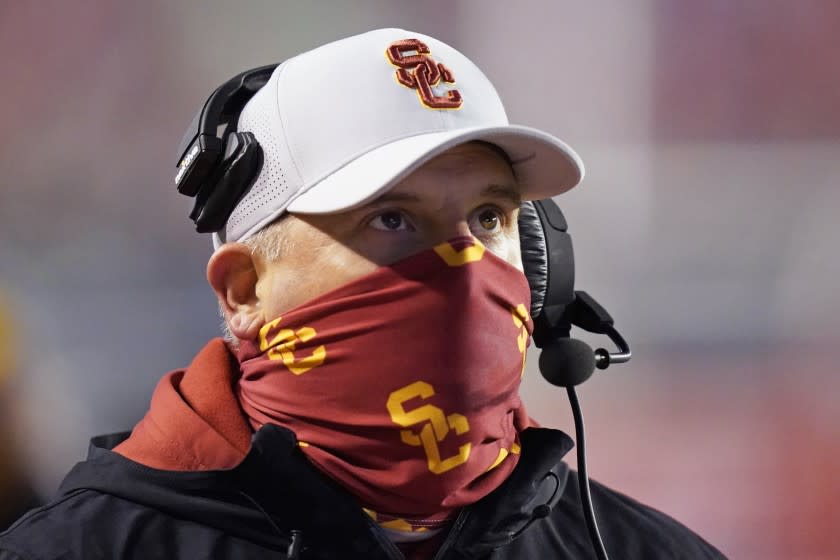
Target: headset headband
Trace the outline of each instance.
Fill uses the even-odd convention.
[[[181,142],[179,149],[180,154],[175,182],[180,193],[189,196],[196,196],[207,179],[212,173],[222,154],[224,145],[223,137],[219,135],[219,126],[228,125],[226,132],[230,132],[230,125],[234,124],[244,106],[256,92],[266,84],[277,65],[273,64],[245,71],[230,79],[214,91],[194,117]]]

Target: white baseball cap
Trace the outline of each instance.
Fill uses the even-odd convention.
[[[450,148],[477,139],[494,144],[509,154],[523,200],[541,199],[562,193],[577,185],[585,173],[580,157],[564,142],[545,132],[525,126],[510,125],[498,93],[480,69],[459,51],[427,35],[399,29],[380,29],[333,42],[289,59],[276,68],[266,85],[246,104],[238,120],[237,130],[252,132],[263,149],[263,167],[251,188],[240,200],[222,230],[213,236],[217,249],[225,241],[243,241],[285,213],[326,214],[352,209],[375,199],[427,161]]]

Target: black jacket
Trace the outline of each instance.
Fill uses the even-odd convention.
[[[0,560],[97,559],[287,559],[293,536],[300,559],[399,559],[403,556],[351,496],[317,471],[298,450],[293,433],[269,424],[254,435],[250,452],[239,466],[227,471],[177,472],[148,468],[111,451],[128,433],[93,438],[88,459],[76,465],[63,482],[56,500],[29,512],[0,537]],[[503,485],[476,504],[462,510],[435,559],[537,559],[594,558],[580,504],[576,474],[560,459],[573,447],[570,438],[557,430],[532,428],[522,432],[522,455],[516,468]],[[611,559],[688,559],[723,558],[720,552],[668,516],[594,482],[593,499],[603,539]]]

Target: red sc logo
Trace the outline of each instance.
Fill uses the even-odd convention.
[[[409,88],[417,90],[418,95],[422,104],[429,108],[436,109],[457,109],[461,107],[463,101],[460,92],[455,89],[448,90],[445,95],[437,96],[431,88],[442,81],[449,84],[454,83],[454,78],[450,70],[442,63],[437,63],[429,56],[430,50],[426,44],[417,39],[406,39],[392,43],[386,51],[389,61],[399,68],[396,72],[396,77],[399,83]],[[405,54],[413,51],[418,54]]]

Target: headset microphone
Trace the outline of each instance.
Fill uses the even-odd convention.
[[[575,301],[566,309],[567,322],[590,332],[607,335],[619,349],[619,352],[610,352],[603,348],[599,348],[593,351],[589,345],[578,339],[563,337],[543,341],[543,348],[539,360],[539,368],[544,378],[553,385],[563,387],[573,387],[587,380],[597,368],[602,370],[615,363],[623,363],[629,361],[632,355],[629,345],[618,331],[614,328],[612,319],[603,307],[585,292],[575,291]]]
[[[539,359],[539,367],[543,376],[549,383],[566,388],[574,417],[577,446],[578,478],[584,516],[591,543],[599,560],[609,560],[598,528],[592,503],[585,453],[585,428],[579,402],[574,387],[588,379],[596,368],[606,369],[610,364],[628,362],[632,355],[629,345],[613,326],[613,320],[607,311],[585,292],[575,290],[573,302],[561,310],[543,309],[540,319],[542,327],[539,340],[535,336],[535,343],[543,349]],[[593,351],[591,347],[581,340],[568,338],[572,324],[589,332],[607,335],[619,347],[619,352],[612,353],[602,348]]]
[[[544,378],[550,383],[556,386],[565,387],[575,386],[587,380],[593,374],[596,364],[595,355],[591,347],[579,339],[563,338],[552,342],[544,347],[539,357],[539,368]]]

